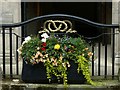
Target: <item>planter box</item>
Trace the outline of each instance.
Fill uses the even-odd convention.
[[[22,76],[22,80],[27,83],[43,83],[41,84],[45,83],[49,83],[49,79],[48,81],[46,74],[46,70],[43,64],[44,63],[40,63],[38,64],[33,66],[25,63],[24,61],[23,63]],[[78,75],[77,70],[77,65],[72,61],[70,62],[71,66],[71,67],[68,68],[68,83],[73,84],[82,84],[86,82],[86,79],[85,79],[83,74],[82,73],[81,71]],[[54,77],[53,76],[51,83],[58,83],[58,80]],[[61,82],[59,83],[62,83],[62,79]]]

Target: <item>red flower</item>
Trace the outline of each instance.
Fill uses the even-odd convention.
[[[44,51],[47,49],[43,47],[41,48],[43,52]]]
[[[43,45],[41,46],[46,47],[46,43],[45,42],[41,44]]]

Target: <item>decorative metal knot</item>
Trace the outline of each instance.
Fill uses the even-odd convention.
[[[47,32],[48,33],[60,32],[69,33],[74,33],[78,31],[72,29],[72,23],[68,20],[62,20],[64,21],[60,20],[48,20],[44,22],[43,30],[39,31],[39,33]]]

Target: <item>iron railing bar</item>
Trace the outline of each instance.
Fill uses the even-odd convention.
[[[115,34],[113,34],[112,37],[112,79],[114,79],[114,69],[115,57],[115,51],[114,53],[115,49]],[[115,28],[113,28],[112,33],[115,33]]]
[[[25,25],[28,23],[32,22],[39,19],[43,20],[41,19],[46,19],[51,18],[51,19],[55,18],[59,19],[58,18],[73,19],[89,25],[96,27],[105,28],[105,27],[110,28],[119,28],[119,24],[103,24],[94,22],[80,17],[71,15],[63,14],[48,14],[50,15],[45,15],[36,17],[28,20],[20,23],[10,24],[0,24],[0,27],[7,27],[5,28],[10,27],[17,27]]]
[[[2,40],[3,44],[3,78],[5,78],[6,77],[5,72],[6,72],[5,67],[5,28],[2,28],[3,34],[2,32],[2,36],[3,42]]]
[[[12,80],[13,75],[12,74],[12,28],[9,28],[10,32],[9,34],[10,40],[10,77]]]
[[[103,35],[109,35],[107,34],[111,35],[116,34],[120,34],[118,33],[104,33],[100,34],[94,37],[83,37],[86,39],[95,39],[101,37]],[[19,37],[20,38],[24,38],[26,37],[22,37],[16,34],[17,33],[11,33]],[[8,34],[10,33],[6,33],[4,34]],[[2,34],[1,32],[0,34]],[[78,34],[77,33],[77,35],[78,35]]]
[[[20,38],[25,38],[23,37],[22,37],[16,34],[17,33],[11,33],[14,34],[16,36],[18,36]],[[4,33],[7,34],[11,34],[9,33]],[[1,32],[0,34],[2,34]]]
[[[17,53],[18,45],[18,36],[16,36],[16,74],[19,75],[19,71],[18,58],[18,51]]]
[[[107,78],[107,44],[105,42],[105,78]]]
[[[104,35],[109,35],[118,34],[120,33],[103,33],[96,36],[92,37],[83,37],[86,39],[90,39],[88,40],[92,39],[90,40],[98,38]]]
[[[92,45],[92,50],[93,54],[92,59],[92,76],[94,76],[94,45]]]
[[[101,54],[100,55],[101,52],[101,45],[99,41],[98,46],[98,76],[100,76],[100,61],[101,59],[100,60]]]

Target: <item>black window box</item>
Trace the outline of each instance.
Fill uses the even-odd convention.
[[[26,64],[23,60],[22,78],[22,80],[27,83],[37,83],[46,84],[50,83],[48,79],[47,78],[46,74],[46,70],[43,64],[44,63],[40,63],[36,65],[34,65]],[[78,75],[77,70],[77,66],[72,60],[70,63],[71,65],[68,69],[68,75],[67,73],[68,77],[68,84],[84,84],[86,81],[86,79],[85,79],[83,74],[82,73],[81,71]],[[60,80],[60,82],[58,82],[58,81],[53,75],[51,82],[51,83],[62,83],[62,80]]]

